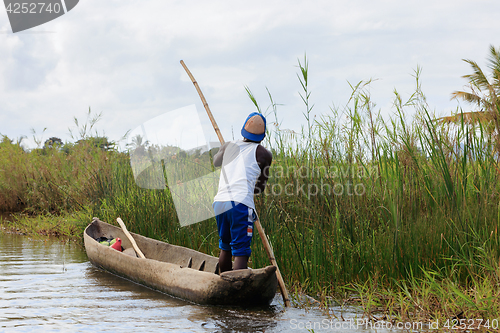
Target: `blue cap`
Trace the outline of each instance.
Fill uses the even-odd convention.
[[[247,118],[241,130],[241,135],[245,138],[249,140],[259,142],[263,140],[265,136],[266,132],[266,119],[262,114],[257,112],[252,112]]]

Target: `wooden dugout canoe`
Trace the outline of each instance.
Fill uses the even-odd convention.
[[[218,276],[218,258],[187,248],[173,245],[131,233],[139,248],[144,254],[146,259],[138,258],[133,250],[131,243],[120,228],[94,218],[84,231],[84,240],[86,252],[91,263],[98,267],[122,277],[168,294],[177,297],[201,304],[254,306],[259,305],[268,305],[275,295],[277,287],[276,267],[270,266],[263,268],[232,271],[222,273]],[[120,237],[125,253],[117,251],[96,241],[100,236],[110,238]]]

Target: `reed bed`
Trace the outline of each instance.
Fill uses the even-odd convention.
[[[3,136],[0,146],[0,211],[12,212],[17,211],[33,214],[40,214],[55,213],[83,208],[89,204],[99,202],[102,192],[96,193],[99,174],[108,174],[112,163],[110,160],[116,158],[114,152],[101,150],[94,145],[92,140],[82,141],[78,144],[66,144],[63,149],[58,147],[35,149],[28,152],[24,151],[20,143],[14,143],[8,138]]]
[[[272,150],[274,158],[266,193],[256,197],[257,211],[276,254],[278,263],[288,286],[315,295],[323,305],[346,302],[354,291],[367,313],[382,310],[403,319],[418,316],[452,316],[462,313],[465,318],[499,316],[499,234],[500,212],[498,155],[493,138],[479,125],[473,126],[463,121],[455,125],[447,125],[436,121],[422,93],[417,69],[415,92],[406,101],[395,91],[393,116],[386,121],[375,110],[367,88],[371,82],[362,82],[352,86],[352,94],[345,105],[332,107],[318,119],[312,117],[311,93],[308,89],[308,67],[306,62],[299,64],[299,76],[306,123],[300,134],[283,129],[279,122],[278,107],[269,92],[270,106],[262,111],[254,95],[246,88],[253,102],[275,125],[268,133],[265,145]],[[119,215],[131,231],[218,256],[218,238],[214,218],[181,229],[169,190],[141,189],[134,181],[128,153],[102,149],[83,143],[70,145],[69,149],[49,148],[27,152],[5,137],[0,144],[0,210],[27,212],[31,214],[71,214],[79,211],[89,222],[92,215],[113,223]],[[268,258],[257,235],[252,246],[251,266],[260,267],[268,264]]]

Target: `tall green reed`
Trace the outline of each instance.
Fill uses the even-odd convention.
[[[268,195],[258,199],[259,210],[266,213],[264,219],[276,251],[281,257],[280,267],[292,281],[315,284],[319,282],[324,285],[363,281],[375,274],[395,279],[408,278],[411,271],[421,275],[420,267],[436,269],[448,267],[450,257],[460,255],[465,258],[472,258],[477,255],[474,245],[499,241],[489,236],[498,227],[498,174],[491,143],[484,139],[484,130],[471,128],[463,122],[454,128],[437,123],[430,111],[420,85],[420,70],[416,69],[416,90],[405,102],[395,90],[395,117],[386,120],[374,115],[372,102],[366,88],[372,82],[360,82],[352,86],[353,92],[347,105],[342,108],[331,108],[331,114],[325,114],[314,123],[313,131],[289,136],[287,141],[266,141],[276,154],[274,168],[281,171],[273,173],[268,186]],[[491,243],[491,255],[498,258],[498,250]],[[309,140],[310,150],[304,149],[301,140]],[[303,79],[309,79],[304,70],[299,62]],[[357,185],[365,191],[355,192]],[[287,193],[283,190],[288,185],[291,190]],[[302,97],[307,111],[308,102]],[[301,81],[302,89],[308,86]],[[284,131],[276,129],[283,137]],[[316,192],[318,188],[329,190]],[[413,119],[407,120],[409,113]],[[259,264],[265,264],[265,258]]]
[[[257,211],[275,252],[281,270],[288,284],[297,283],[309,290],[332,289],[350,283],[370,281],[375,276],[389,284],[399,280],[424,278],[429,270],[452,272],[459,283],[480,283],[470,277],[492,272],[498,269],[499,246],[498,227],[500,222],[498,168],[493,141],[481,125],[472,126],[464,121],[453,126],[438,122],[428,106],[420,85],[420,69],[415,73],[416,91],[405,100],[398,92],[394,92],[394,114],[386,120],[377,111],[369,93],[370,80],[351,85],[352,93],[345,105],[331,107],[319,117],[313,118],[308,62],[305,58],[299,65],[300,96],[304,105],[304,116],[307,124],[300,133],[284,129],[279,120],[280,106],[266,87],[270,106],[264,110],[247,86],[247,92],[258,110],[267,114],[270,126],[265,145],[271,149],[274,157],[266,193],[256,197]],[[119,215],[132,231],[218,256],[218,238],[214,218],[181,229],[169,190],[143,189],[135,184],[128,153],[100,149],[87,140],[70,146],[68,150],[36,150],[28,153],[6,140],[0,144],[0,210],[28,209],[33,213],[58,213],[85,208],[93,215],[112,223]],[[252,245],[252,265],[257,268],[270,263],[257,235]]]

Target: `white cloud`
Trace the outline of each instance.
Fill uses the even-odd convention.
[[[276,102],[286,105],[279,108],[285,126],[297,128],[303,121],[301,114],[303,110],[298,93],[300,86],[295,74],[297,62],[306,52],[309,60],[311,96],[317,113],[326,112],[332,104],[343,105],[351,93],[347,82],[356,83],[360,80],[379,79],[372,86],[374,101],[388,114],[394,87],[404,94],[412,92],[414,81],[411,75],[418,65],[423,68],[422,83],[430,104],[438,110],[452,110],[457,104],[448,100],[452,90],[461,89],[466,80],[460,78],[470,70],[461,58],[471,58],[483,64],[490,44],[500,46],[498,11],[500,4],[495,1],[405,1],[262,1],[246,3],[220,1],[109,1],[83,0],[69,13],[46,24],[18,34],[9,33],[8,17],[0,10],[0,119],[0,132],[14,138],[35,128],[39,132],[47,126],[47,135],[69,139],[67,128],[72,125],[73,116],[83,118],[90,106],[96,112],[103,112],[103,119],[97,128],[113,139],[118,139],[128,130],[164,112],[195,103],[201,108],[197,93],[178,62],[183,58],[196,77],[225,137],[239,136],[240,123],[253,108],[244,90],[244,86],[250,86],[264,108],[269,104],[265,87],[269,88]]]

